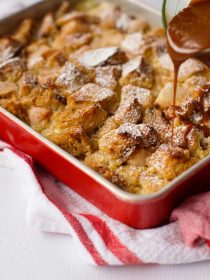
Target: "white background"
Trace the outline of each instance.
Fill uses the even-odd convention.
[[[116,280],[126,280],[130,279],[135,280],[139,279],[172,280],[177,279],[182,280],[205,280],[210,279],[210,262],[205,262],[196,264],[173,266],[144,265],[136,267],[117,267],[112,268],[108,267],[96,267],[87,265],[81,258],[73,241],[67,236],[60,236],[38,232],[33,228],[26,226],[25,219],[26,203],[20,188],[20,184],[12,171],[0,167],[0,280],[84,280]],[[146,3],[152,3],[157,7],[161,5],[160,0],[145,0]],[[5,0],[0,0],[0,9],[2,4]],[[12,2],[13,0],[7,0]]]

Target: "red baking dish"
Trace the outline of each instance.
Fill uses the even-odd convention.
[[[86,166],[81,162],[63,150],[40,135],[14,116],[2,108],[0,108],[0,138],[33,157],[35,161],[44,167],[57,178],[88,200],[108,215],[113,218],[135,228],[151,228],[166,222],[173,208],[179,204],[187,197],[193,194],[202,192],[206,190],[210,190],[210,156],[207,157],[179,176],[159,192],[149,195],[138,195],[127,193],[117,187]],[[62,1],[55,1],[38,1],[39,3],[9,17],[1,21],[0,33],[8,32],[17,21],[27,16],[35,16],[40,13],[46,13],[53,6]],[[144,15],[152,24],[161,24],[159,13],[146,6],[139,1],[120,1],[120,4],[124,6],[130,11]],[[5,26],[4,31],[2,26]]]

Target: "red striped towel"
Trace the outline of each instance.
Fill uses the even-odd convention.
[[[147,230],[136,230],[110,218],[66,186],[57,181],[45,172],[34,168],[33,160],[28,156],[0,141],[0,166],[12,168],[20,176],[20,180],[25,195],[28,202],[27,213],[27,221],[31,226],[38,227],[40,230],[60,234],[68,234],[72,236],[78,244],[78,249],[80,249],[87,262],[99,265],[122,265],[148,263],[163,264],[169,264],[186,263],[210,259],[210,251],[207,240],[210,240],[210,192],[193,197],[189,199],[181,206],[172,213],[171,219],[171,223],[159,228]]]

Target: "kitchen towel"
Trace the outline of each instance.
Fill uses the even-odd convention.
[[[11,168],[16,172],[20,179],[21,184],[17,185],[24,194],[27,201],[27,222],[30,226],[37,227],[39,230],[59,234],[69,234],[78,244],[78,249],[87,262],[98,265],[129,265],[146,263],[161,264],[174,264],[187,263],[206,260],[210,260],[210,249],[208,245],[208,240],[210,240],[210,192],[198,195],[190,198],[182,205],[178,209],[174,210],[171,216],[171,223],[159,228],[144,230],[137,230],[129,227],[107,216],[83,198],[62,183],[57,181],[51,176],[41,169],[34,166],[33,159],[3,142],[0,142],[0,166]]]

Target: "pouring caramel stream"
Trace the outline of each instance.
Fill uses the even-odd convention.
[[[175,114],[176,98],[177,85],[178,79],[179,69],[182,63],[186,61],[189,58],[193,57],[198,59],[210,67],[210,47],[210,0],[193,0],[188,7],[183,10],[173,18],[169,24],[167,32],[167,46],[169,54],[173,62],[174,68],[174,81],[173,104],[172,133],[172,143],[173,145],[174,131],[174,124],[176,113]]]

